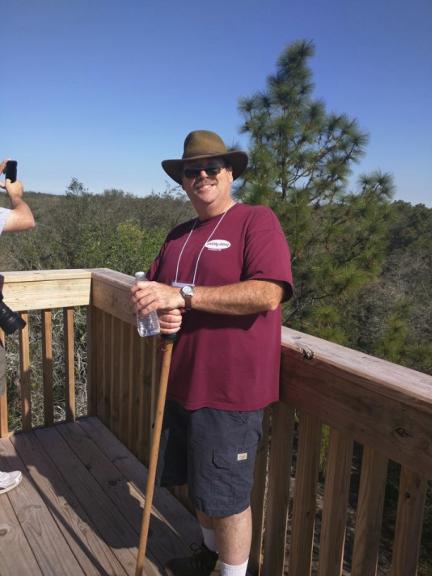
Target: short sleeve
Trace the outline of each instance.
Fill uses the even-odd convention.
[[[246,233],[243,272],[243,280],[258,279],[272,280],[286,283],[289,287],[287,296],[291,295],[293,286],[290,251],[287,241],[276,216],[270,208],[260,206],[255,209],[248,223]]]
[[[147,280],[152,281],[157,281],[158,279],[160,263],[163,257],[166,245],[166,241],[162,246],[158,255],[155,259],[150,266],[149,270],[147,271],[146,276]]]

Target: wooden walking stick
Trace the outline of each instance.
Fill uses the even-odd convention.
[[[154,427],[151,441],[151,445],[149,465],[146,487],[145,502],[142,521],[135,576],[141,576],[143,570],[147,544],[154,491],[159,448],[166,397],[173,345],[176,337],[176,334],[162,336],[164,342],[160,379],[158,399],[157,403]]]

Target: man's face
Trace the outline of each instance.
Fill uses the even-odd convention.
[[[182,185],[192,203],[200,216],[217,214],[219,211],[223,212],[231,201],[231,188],[233,180],[231,167],[225,167],[225,161],[221,158],[210,158],[208,159],[196,160],[184,163]],[[210,172],[205,172],[207,168]]]

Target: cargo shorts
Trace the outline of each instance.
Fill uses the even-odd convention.
[[[157,478],[159,484],[163,486],[176,486],[188,483],[189,496],[195,508],[208,516],[221,517],[240,513],[249,507],[253,481],[255,460],[257,447],[262,435],[262,426],[263,410],[247,411],[228,411],[209,408],[187,411],[174,401],[167,401],[164,418],[159,456]]]

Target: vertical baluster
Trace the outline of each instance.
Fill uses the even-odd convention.
[[[140,338],[139,355],[139,372],[137,381],[138,389],[138,412],[137,416],[138,420],[137,426],[138,430],[136,449],[136,453],[140,460],[148,464],[150,451],[150,439],[152,428],[151,403],[150,399],[151,395],[151,390],[149,380],[149,365],[150,361],[149,354],[150,350],[148,338]]]
[[[350,477],[352,461],[353,441],[349,436],[332,428],[330,435],[330,440],[326,475],[324,501],[320,542],[320,552],[318,576],[339,576],[342,572],[342,566],[346,524],[346,516],[349,493]]]
[[[111,429],[111,410],[110,412],[111,405],[110,401],[111,379],[112,374],[110,368],[111,341],[112,321],[112,317],[110,314],[103,312],[103,339],[102,343],[103,347],[103,359],[102,382],[102,406],[103,404],[102,412],[105,425]]]
[[[54,418],[53,411],[53,362],[52,339],[52,314],[51,310],[42,310],[42,354],[43,376],[44,404],[44,420],[45,426],[52,426]]]
[[[74,313],[73,308],[63,308],[64,330],[64,341],[65,361],[66,385],[65,390],[66,396],[65,400],[66,408],[66,421],[75,421],[75,376],[74,353]]]
[[[0,437],[7,437],[9,433],[8,428],[8,413],[7,394],[6,361],[5,359],[4,374],[0,374],[0,378],[4,379],[4,389],[0,393]],[[4,332],[0,327],[0,337],[1,345],[5,348],[5,336]],[[5,354],[4,350],[0,352],[1,353]]]
[[[127,445],[130,450],[135,453],[135,442],[137,431],[135,424],[137,420],[135,416],[137,411],[136,409],[138,397],[136,393],[137,389],[137,359],[139,342],[136,329],[134,326],[130,326],[129,330],[130,336],[130,345],[127,359],[129,367],[129,393],[128,416],[128,440]]]
[[[31,389],[30,366],[29,326],[29,316],[27,312],[21,312],[21,318],[26,322],[26,326],[23,329],[19,331],[20,367],[21,402],[22,410],[22,427],[23,431],[31,431]]]
[[[393,558],[392,563],[391,576],[415,576],[417,573],[417,564],[423,523],[424,507],[426,495],[427,481],[417,473],[402,466],[401,472],[395,536],[393,547]]]
[[[249,562],[249,567],[253,574],[262,574],[262,554],[264,529],[265,511],[266,505],[265,498],[267,486],[267,475],[269,448],[269,432],[271,417],[272,407],[270,406],[264,410],[263,427],[263,434],[258,447],[255,465],[254,482],[251,497],[251,505],[253,516],[252,537],[252,541]]]
[[[128,421],[129,393],[129,364],[128,359],[130,343],[130,334],[129,327],[125,322],[121,322],[120,326],[119,345],[119,373],[120,395],[119,418],[119,439],[127,446],[128,433],[127,431]]]
[[[119,370],[119,350],[121,349],[119,343],[120,339],[121,321],[115,317],[111,317],[110,353],[110,396],[111,431],[117,436],[119,432],[119,415],[120,393]]]
[[[268,484],[268,496],[267,501],[268,505],[265,523],[266,527],[264,545],[264,559],[263,574],[270,576],[282,575],[284,567],[286,534],[287,534],[289,503],[289,495],[291,480],[291,472],[294,424],[294,408],[282,402],[273,404],[272,417],[272,425]]]
[[[290,546],[289,571],[290,576],[308,576],[311,572],[314,530],[316,509],[316,490],[318,478],[321,442],[321,422],[314,416],[302,412],[300,416],[299,431],[298,456],[297,461],[293,513],[292,530]]]
[[[369,447],[364,447],[362,460],[361,475],[355,532],[354,549],[352,563],[352,576],[375,576],[377,567],[384,501],[388,459],[380,453]]]

